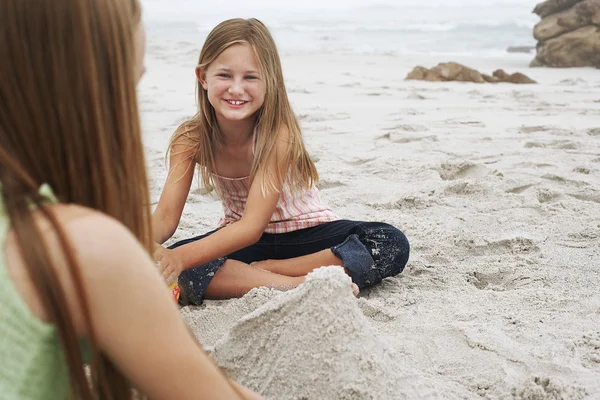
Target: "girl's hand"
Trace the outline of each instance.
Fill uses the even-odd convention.
[[[156,261],[158,270],[168,285],[175,282],[181,273],[185,268],[183,258],[174,250],[167,249],[161,246],[154,252],[154,258]]]

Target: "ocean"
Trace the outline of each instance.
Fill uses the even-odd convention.
[[[222,20],[238,17],[256,17],[268,25],[281,52],[371,53],[400,55],[407,54],[485,56],[500,56],[506,53],[509,46],[535,46],[535,41],[532,35],[533,26],[539,21],[539,17],[531,13],[537,0],[422,0],[371,1],[363,0],[333,0],[325,1],[309,0],[287,1],[265,0],[248,1],[230,0],[226,4],[196,0],[141,0],[144,7],[144,18],[149,35],[167,39],[196,43],[200,46],[211,29]]]

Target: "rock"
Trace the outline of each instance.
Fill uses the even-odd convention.
[[[538,44],[536,57],[529,66],[537,66],[541,65],[553,67],[579,67],[594,66],[600,68],[600,28],[594,25],[589,25],[573,31],[565,33],[557,37],[543,41]]]
[[[534,51],[536,47],[534,46],[509,46],[506,51],[509,53],[530,53]]]
[[[405,80],[415,80],[434,81],[438,82],[443,81],[453,81],[483,83],[497,83],[502,82],[519,84],[532,83],[536,83],[535,81],[520,73],[508,74],[502,70],[496,70],[492,76],[481,73],[475,70],[460,64],[452,62],[441,63],[431,69],[428,69],[421,66],[417,66],[406,76]]]
[[[499,79],[497,77],[488,75],[486,74],[482,74],[483,79],[487,82],[490,83],[498,83],[499,81]]]
[[[543,18],[556,13],[570,8],[582,0],[548,0],[541,3],[537,4],[533,11],[536,14]]]
[[[541,41],[553,38],[566,32],[572,31],[584,26],[594,24],[600,24],[600,0],[585,0],[578,3],[571,8],[551,15],[543,19],[534,28],[534,37]]]
[[[500,69],[493,72],[493,76],[500,82],[510,83],[517,84],[533,84],[538,83],[525,75],[519,72],[508,75],[504,70]]]
[[[582,67],[591,66],[600,67],[600,0],[548,0],[535,6],[534,12],[543,18],[534,28],[533,36],[538,40],[536,58],[530,63],[530,67],[542,66],[559,67]]]
[[[424,67],[420,66],[417,66],[413,68],[413,70],[406,76],[405,80],[424,80],[429,70]]]
[[[450,62],[448,63],[441,63],[436,66],[432,70],[440,75],[444,80],[449,81],[474,82],[475,83],[486,83],[479,72],[475,70],[454,62]]]
[[[438,82],[443,81],[442,77],[438,73],[428,69],[421,66],[416,66],[407,76],[405,79],[408,80],[418,80],[433,81]]]

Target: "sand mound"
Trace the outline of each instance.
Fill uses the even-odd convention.
[[[350,288],[350,278],[338,267],[323,267],[308,275],[306,283],[293,290],[279,295],[236,323],[225,337],[214,345],[212,355],[232,378],[260,392],[268,399],[371,399],[440,398],[429,380],[406,367],[399,356],[394,354],[381,340],[359,308]]]

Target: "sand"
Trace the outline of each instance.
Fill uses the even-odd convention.
[[[343,218],[389,222],[405,232],[413,248],[406,271],[353,299],[340,276],[328,270],[317,273],[305,286],[286,293],[257,288],[241,299],[206,302],[203,306],[181,310],[196,336],[231,375],[271,399],[363,399],[430,398],[499,399],[600,399],[600,161],[600,73],[594,69],[528,69],[528,57],[513,54],[500,59],[441,58],[391,55],[338,55],[305,53],[282,55],[288,92],[304,131],[306,142],[321,174],[321,197]],[[166,173],[163,154],[175,126],[195,111],[193,70],[201,43],[168,43],[150,39],[147,74],[139,90],[153,201],[157,201]],[[416,65],[430,66],[452,60],[489,73],[499,67],[510,73],[520,71],[540,82],[536,85],[404,82],[405,75]],[[219,200],[194,185],[174,241],[214,229],[222,212]]]

